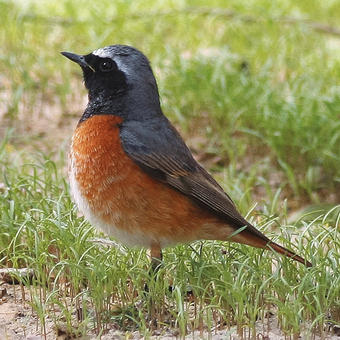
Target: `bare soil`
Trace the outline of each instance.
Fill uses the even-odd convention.
[[[5,283],[1,283],[0,288],[0,340],[68,340],[75,339],[90,340],[99,339],[93,330],[89,330],[86,336],[79,337],[74,334],[69,334],[63,330],[61,325],[56,326],[53,321],[47,316],[45,326],[45,332],[41,326],[38,317],[32,310],[27,302],[23,300],[22,293],[25,293],[26,299],[29,295],[29,291],[26,287],[22,287]],[[305,334],[298,337],[285,336],[278,327],[277,319],[273,313],[268,313],[268,318],[259,322],[256,326],[256,334],[254,338],[265,340],[309,339],[308,334],[308,327],[306,324],[304,330],[300,333]],[[225,330],[218,330],[212,329],[211,332],[204,331],[204,332],[195,331],[188,334],[184,339],[205,339],[220,340],[227,339],[234,340],[249,339],[254,337],[245,330],[243,332],[243,337],[239,335],[236,328]],[[138,331],[126,333],[115,329],[109,329],[106,334],[103,334],[100,339],[105,340],[144,339]],[[180,338],[178,330],[164,331],[158,330],[154,331],[150,339],[163,339],[167,340]],[[340,329],[328,329],[334,334],[324,335],[313,335],[313,339],[340,340]]]

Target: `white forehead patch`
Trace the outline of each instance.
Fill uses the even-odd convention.
[[[104,58],[110,58],[111,56],[110,51],[108,49],[104,48],[99,48],[101,49],[98,49],[92,52],[93,55]]]
[[[101,48],[92,52],[92,54],[101,58],[111,58],[117,64],[118,68],[122,71],[127,75],[131,73],[131,71],[127,66],[124,62],[123,64],[122,58],[118,55],[112,55],[112,50],[109,48]]]

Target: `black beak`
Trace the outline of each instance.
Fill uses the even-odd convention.
[[[93,70],[93,68],[85,61],[85,57],[82,55],[78,55],[73,53],[67,52],[61,52],[61,54],[69,59],[74,62],[75,62],[82,67],[87,67]]]

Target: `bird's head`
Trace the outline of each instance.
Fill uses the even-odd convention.
[[[88,109],[95,110],[106,110],[120,111],[120,115],[124,115],[124,110],[129,110],[130,117],[137,107],[146,107],[152,111],[152,107],[159,107],[159,99],[157,85],[148,60],[143,53],[132,47],[123,45],[112,45],[98,49],[86,55],[80,55],[68,52],[61,52],[62,55],[75,62],[82,68],[85,85],[89,93],[89,104]]]

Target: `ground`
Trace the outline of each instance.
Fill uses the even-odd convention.
[[[27,288],[3,283],[0,290],[3,295],[0,301],[0,323],[2,326],[0,330],[0,339],[7,340],[59,340],[74,339],[93,340],[97,339],[96,334],[90,331],[86,337],[73,337],[63,330],[57,328],[51,319],[47,318],[45,326],[46,328],[46,339],[42,334],[36,313],[33,313],[27,302],[24,302],[21,297],[20,289],[25,290],[26,295],[30,294]],[[268,316],[264,323],[260,322],[257,326],[257,339],[264,340],[286,340],[287,338],[280,330],[278,326],[276,316],[272,313],[268,313]],[[238,340],[243,339],[237,333],[236,326],[228,330],[220,330],[212,329],[211,332],[204,331],[200,332],[196,331],[187,335],[185,339],[201,338],[205,339],[220,340],[230,339],[231,340]],[[115,329],[109,329],[101,336],[101,340],[143,339],[143,336],[137,331],[124,333]],[[149,339],[157,339],[170,340],[178,337],[179,333],[175,330],[169,331],[163,331],[157,330]],[[328,335],[322,339],[335,340],[339,340],[340,329],[334,330],[339,335]],[[318,340],[322,338],[316,335],[313,339]],[[302,333],[300,338],[304,338]]]

